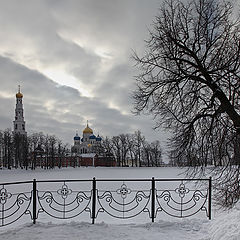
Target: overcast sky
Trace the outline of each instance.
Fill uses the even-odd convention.
[[[161,0],[20,0],[0,0],[0,81],[1,85],[0,92],[0,129],[12,128],[12,123],[14,119],[15,97],[19,83],[23,94],[24,114],[28,134],[35,132],[42,132],[55,135],[64,141],[71,144],[77,129],[81,134],[86,125],[87,119],[94,133],[109,137],[123,133],[132,133],[139,128],[149,141],[158,139],[163,143],[165,136],[164,132],[151,130],[154,125],[152,117],[141,116],[137,117],[131,113],[132,107],[131,93],[134,88],[134,77],[137,73],[131,56],[133,49],[140,53],[144,51],[144,40],[148,38],[148,29],[157,12]]]

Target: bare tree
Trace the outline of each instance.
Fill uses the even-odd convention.
[[[22,138],[20,134],[13,134],[13,140],[14,156],[14,166],[12,167],[18,168],[19,165],[21,168],[23,163],[22,158],[22,154],[21,154],[23,149],[22,146]]]
[[[47,169],[49,168],[49,154],[50,150],[49,143],[49,135],[46,135],[44,141],[43,145],[45,154],[44,168]]]
[[[151,146],[151,165],[157,167],[161,165],[162,163],[162,150],[160,144],[161,143],[157,140],[153,142],[152,142],[150,146]]]
[[[113,154],[117,162],[117,166],[121,166],[121,159],[122,161],[121,154],[121,144],[120,137],[118,136],[113,136],[111,140],[112,146],[112,148]]]
[[[143,150],[142,148],[143,155],[142,153],[143,157],[142,162],[144,162],[146,166],[147,165],[149,168],[151,165],[151,147],[150,143],[149,143],[145,141],[143,143]]]
[[[3,146],[4,144],[3,151],[3,166],[9,169],[11,169],[13,165],[13,139],[11,129],[5,129],[3,135]]]
[[[147,53],[141,58],[135,53],[134,57],[140,69],[140,73],[137,77],[137,88],[134,95],[136,113],[147,112],[155,115],[156,127],[162,126],[172,130],[173,136],[171,140],[172,151],[171,156],[179,163],[186,161],[193,166],[199,166],[203,169],[210,164],[217,166],[222,172],[220,184],[237,182],[240,176],[240,79],[240,22],[232,13],[233,8],[230,2],[214,0],[197,0],[193,1],[167,0],[161,5],[159,14],[156,18],[150,31],[150,39],[146,42]],[[234,199],[239,199],[240,191],[230,191]],[[224,193],[221,197],[227,203],[228,199]],[[232,164],[238,165],[233,168],[225,167]]]
[[[150,143],[146,141],[143,141],[142,152],[142,163],[149,167],[157,167],[161,166],[162,162],[162,150],[161,148],[160,143],[157,139],[156,141]]]
[[[134,134],[127,134],[127,143],[129,151],[129,156],[131,163],[132,168],[134,166],[135,158],[134,150],[135,142],[134,143],[135,139]]]
[[[36,164],[37,154],[36,150],[39,144],[40,137],[38,133],[33,133],[29,138],[29,145],[31,157],[31,164],[32,164],[31,168],[33,171],[36,167]]]
[[[65,159],[68,147],[68,144],[63,144],[62,140],[58,139],[57,140],[57,162],[58,160],[57,164],[59,168],[61,168],[63,164],[63,159]],[[71,165],[72,167],[76,167],[77,164],[75,158],[74,159],[73,157],[74,161],[71,161]]]
[[[122,166],[126,166],[128,165],[127,162],[129,150],[128,139],[128,134],[120,134],[119,136],[121,147],[121,151],[120,149],[121,155],[121,160]]]
[[[140,130],[138,130],[134,133],[135,139],[135,148],[136,164],[137,167],[137,161],[139,165],[140,168],[142,166],[141,161],[141,155],[142,145],[145,140],[145,138],[142,134]]]
[[[56,148],[57,138],[54,136],[50,136],[49,139],[49,148],[50,164],[50,168],[54,168],[55,166],[55,159],[57,151]]]

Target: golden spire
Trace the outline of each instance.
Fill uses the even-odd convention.
[[[87,122],[87,126],[86,127],[83,131],[83,133],[89,133],[93,134],[93,130],[89,127],[88,123],[88,119]]]
[[[16,94],[16,98],[23,98],[23,94],[20,92],[20,85],[18,85],[18,93]]]

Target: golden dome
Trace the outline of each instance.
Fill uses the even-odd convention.
[[[18,85],[18,93],[16,94],[16,98],[23,98],[23,94],[20,92],[20,85]]]
[[[83,133],[88,133],[93,134],[93,130],[88,126],[88,123],[87,126],[83,131]]]
[[[23,98],[23,94],[19,92],[16,94],[16,98]]]

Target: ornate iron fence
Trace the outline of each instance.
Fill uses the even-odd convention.
[[[96,219],[102,216],[110,216],[114,218],[125,219],[134,218],[144,213],[153,223],[159,215],[164,214],[175,217],[183,218],[202,213],[211,219],[211,178],[207,179],[109,179],[94,179],[89,180],[66,180],[32,181],[5,183],[0,183],[0,226],[5,226],[13,223],[23,217],[29,215],[33,223],[42,216],[46,216],[58,219],[71,219],[83,215],[87,216],[94,224]]]

